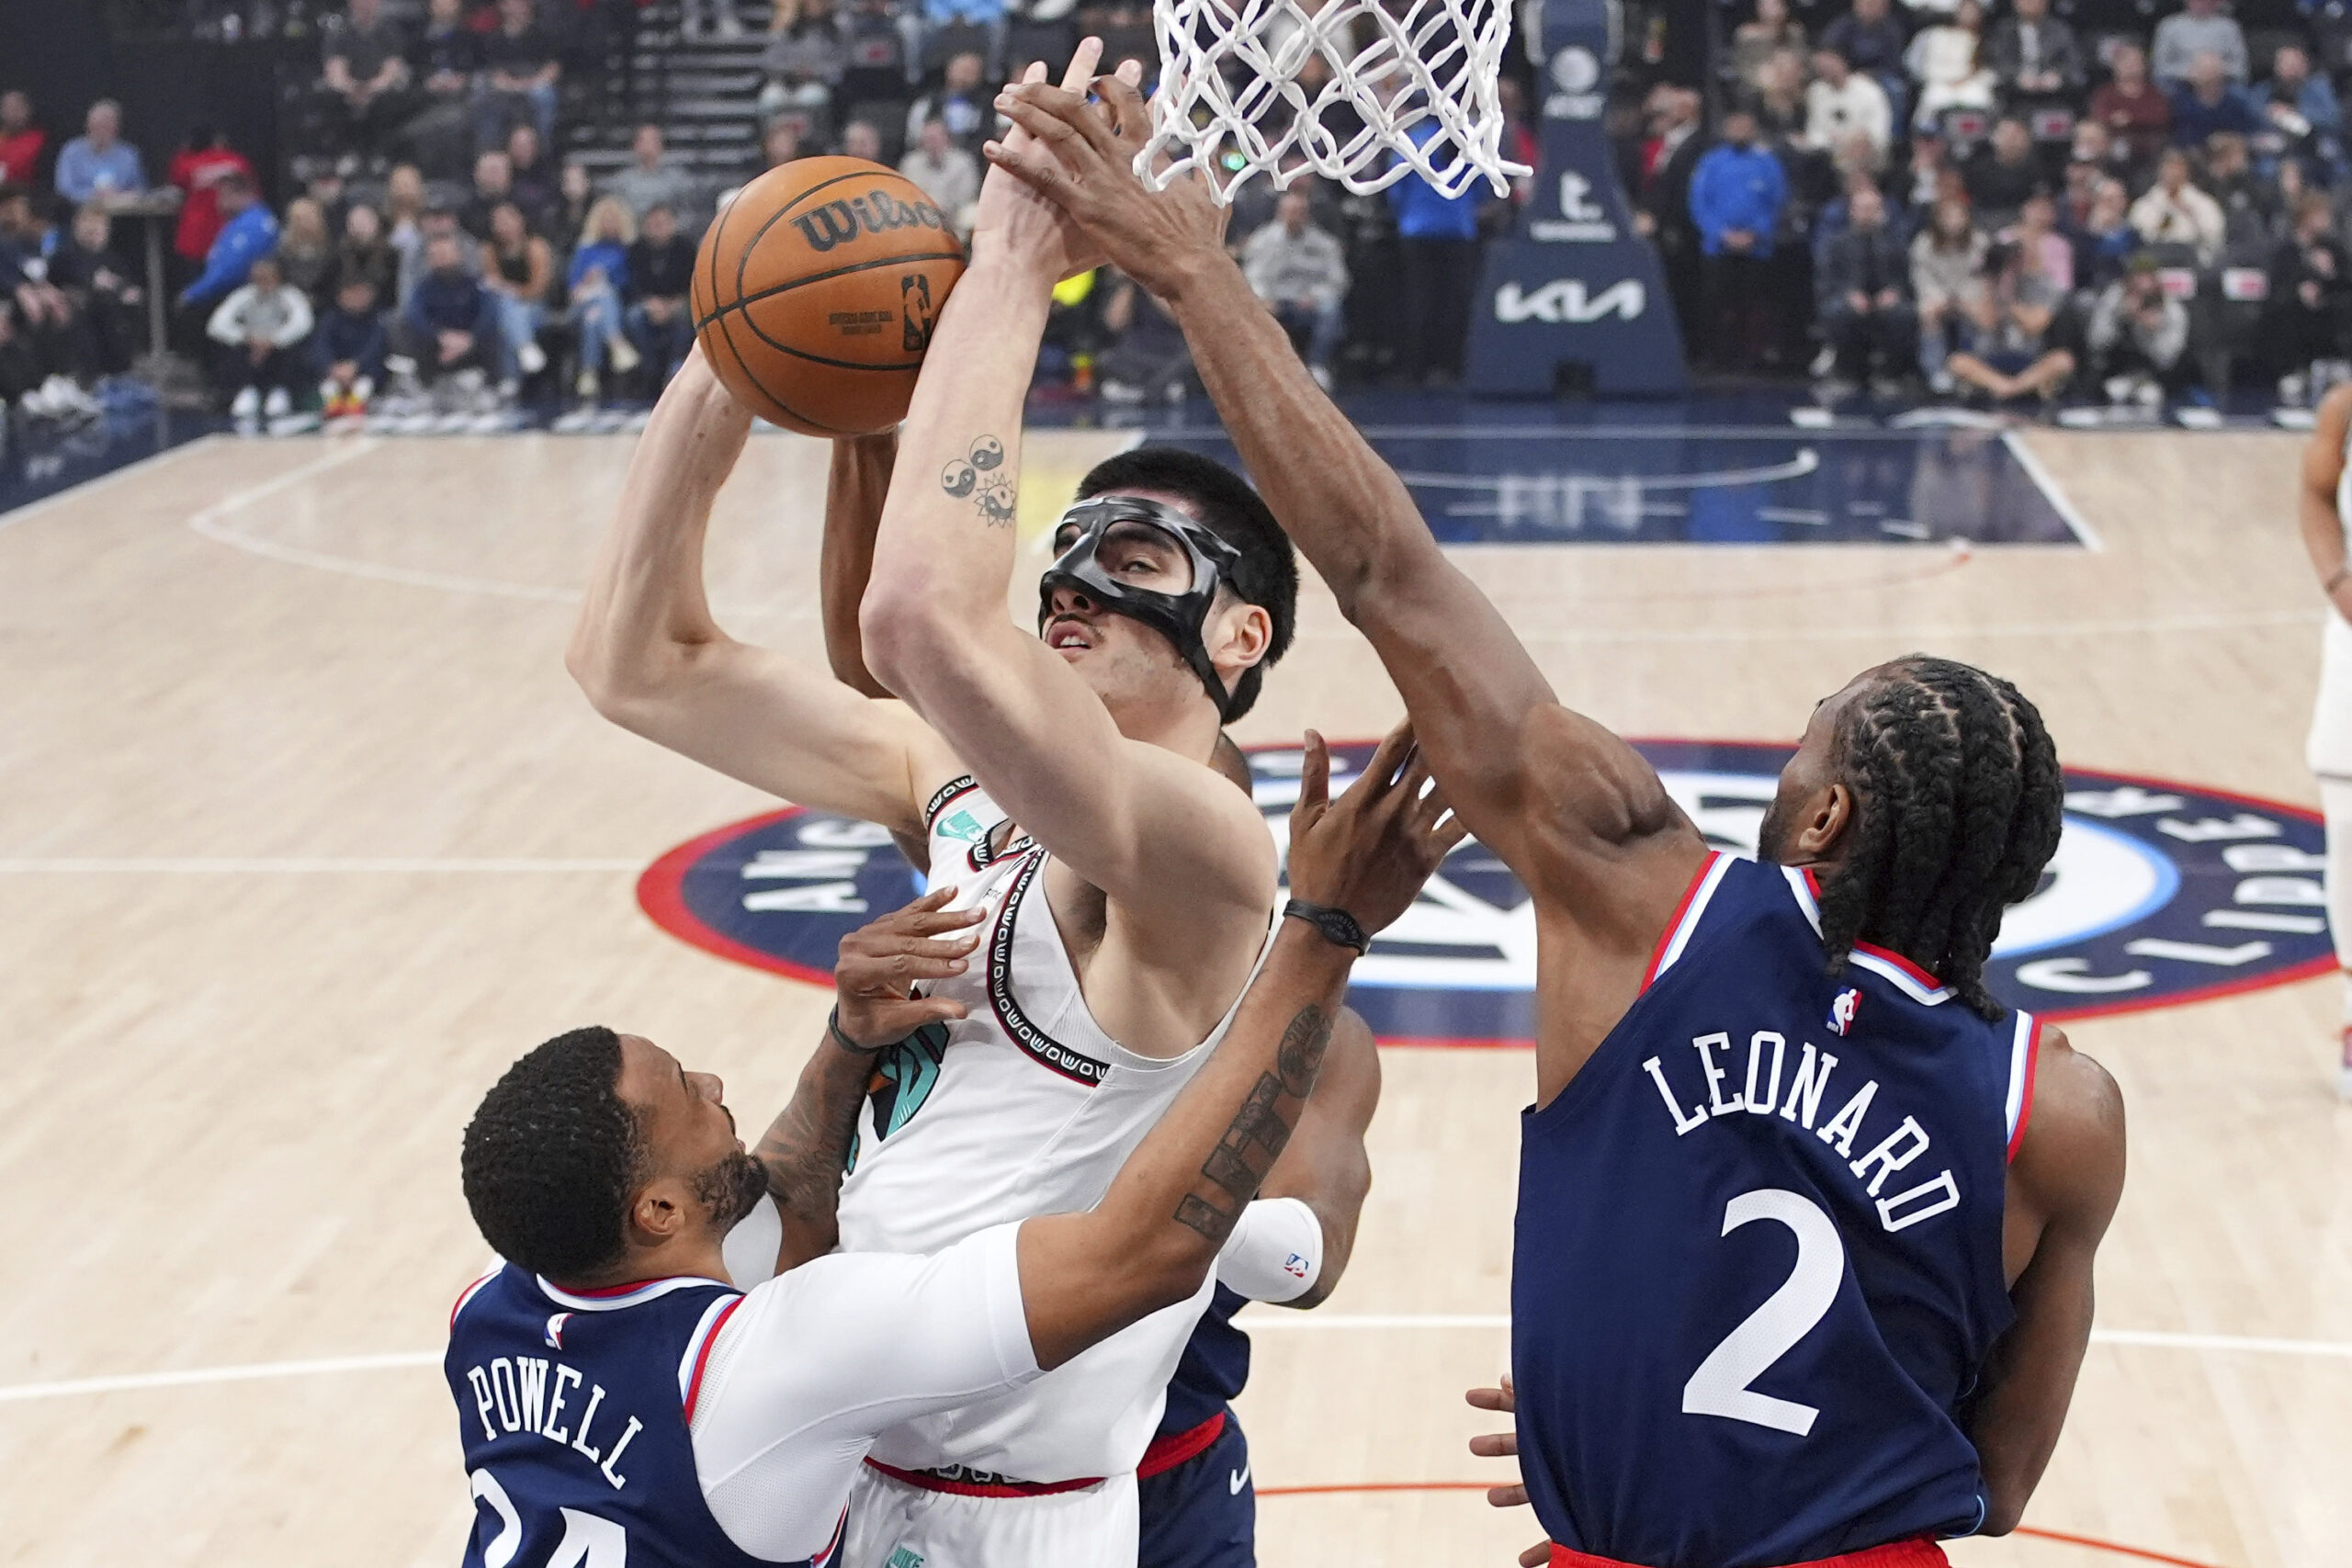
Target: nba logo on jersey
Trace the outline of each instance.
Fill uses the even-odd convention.
[[[1840,1036],[1847,1035],[1858,1013],[1861,996],[1858,987],[1848,987],[1836,997],[1829,1010],[1827,1027]]]
[[[543,1336],[545,1344],[550,1348],[563,1349],[562,1337],[565,1323],[572,1314],[564,1311],[551,1315],[547,1321]]]
[[[1306,1261],[1302,1255],[1293,1252],[1287,1256],[1283,1266],[1284,1271],[1294,1278],[1302,1279],[1306,1278],[1307,1270]]]

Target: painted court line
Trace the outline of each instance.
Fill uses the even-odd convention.
[[[441,1362],[441,1351],[424,1350],[174,1370],[0,1385],[0,1404],[105,1393],[427,1367]],[[1337,1314],[1252,1310],[1240,1321],[1250,1331],[1339,1331],[1399,1329],[1504,1329],[1510,1325],[1507,1314]],[[2093,1330],[2093,1343],[2193,1351],[2352,1359],[2352,1342],[2306,1340],[2128,1330]]]
[[[2088,552],[2103,553],[2106,547],[2101,537],[2075,507],[2053,479],[2015,429],[2005,429],[2000,436],[2003,445]]]

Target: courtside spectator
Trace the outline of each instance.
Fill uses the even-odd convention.
[[[138,149],[120,138],[120,107],[111,99],[101,99],[90,106],[85,120],[85,135],[66,143],[59,155],[55,174],[56,191],[77,206],[92,200],[107,200],[141,195],[146,188],[145,170]]]
[[[433,265],[428,254],[435,241],[446,240],[456,249],[463,270],[470,276],[479,277],[482,269],[479,244],[458,222],[455,213],[447,208],[435,207],[427,210],[415,227],[409,231],[404,242],[396,234],[395,248],[401,259],[396,286],[399,309],[404,311],[416,288]]]
[[[1996,124],[1989,146],[1970,160],[1962,175],[1965,189],[1977,209],[1980,222],[1996,230],[2011,220],[2030,196],[2046,187],[2046,176],[2035,154],[2030,133],[2021,118],[2006,116]]]
[[[1996,79],[1984,62],[1982,46],[1983,9],[1976,0],[1962,0],[1947,20],[1924,28],[1913,38],[1904,61],[1916,87],[1913,124],[1925,130],[1938,128],[1945,112],[1955,107],[1991,111],[1996,102]]]
[[[2220,0],[2185,0],[2185,9],[2161,20],[2154,30],[2150,71],[2158,83],[2168,85],[2189,78],[2198,54],[2212,51],[2222,62],[2226,74],[2233,82],[2245,82],[2250,72],[2245,39],[2237,20],[2222,13]]]
[[[2086,217],[2072,235],[2075,280],[2080,287],[2102,288],[2120,275],[2128,259],[2143,243],[2130,220],[2131,197],[2122,181],[2108,176],[2098,183]]]
[[[2267,258],[2278,241],[2292,230],[2279,185],[2262,177],[2252,167],[2248,144],[2244,135],[2218,131],[2206,142],[2202,187],[2211,196],[2222,213],[2224,243],[2234,258]]]
[[[1847,198],[1847,226],[1828,244],[1816,277],[1818,318],[1834,356],[1833,376],[1848,383],[1875,382],[1884,388],[1910,375],[1918,353],[1918,317],[1911,300],[1910,265],[1902,241],[1888,228],[1883,196],[1873,186],[1859,185]]]
[[[560,175],[551,160],[546,156],[535,127],[520,123],[510,130],[505,149],[510,186],[514,199],[534,232],[547,233],[559,200],[558,182]]]
[[[1406,378],[1430,386],[1458,383],[1478,270],[1478,211],[1485,187],[1475,181],[1457,197],[1444,197],[1417,172],[1408,172],[1385,193],[1398,230],[1405,290],[1399,368]],[[1417,146],[1425,146],[1436,133],[1435,124],[1424,121],[1406,132]],[[1453,155],[1433,161],[1441,168]]]
[[[881,162],[884,150],[880,131],[871,121],[860,118],[850,121],[842,130],[840,151],[843,155],[859,158],[870,162]]]
[[[576,389],[582,399],[594,400],[602,394],[602,372],[608,359],[616,374],[627,375],[639,363],[639,355],[624,332],[624,309],[628,285],[628,248],[635,241],[634,219],[627,204],[617,197],[604,197],[594,203],[569,265],[567,276],[571,320],[578,334],[580,367]]]
[[[1735,28],[1732,43],[1732,77],[1752,91],[1759,86],[1764,65],[1776,55],[1790,50],[1803,54],[1808,39],[1804,28],[1791,17],[1787,0],[1757,0],[1755,17]]]
[[[312,339],[311,359],[318,377],[323,412],[328,419],[363,412],[383,378],[388,339],[384,318],[377,305],[381,296],[366,276],[354,275],[340,280],[333,306],[320,317]]]
[[[413,109],[401,134],[408,155],[431,164],[438,173],[454,173],[474,148],[473,95],[481,62],[481,36],[466,18],[462,0],[431,0],[424,28],[411,54]]]
[[[32,100],[21,90],[0,91],[0,183],[32,186],[36,182],[39,164],[48,142],[47,131],[35,122]]]
[[[2270,291],[2260,330],[2263,355],[2272,373],[2287,383],[2280,389],[2291,401],[2309,394],[2311,367],[2316,362],[2352,357],[2352,258],[2334,231],[2332,206],[2325,193],[2307,192],[2297,208],[2294,232],[2278,247],[2269,269]]]
[[[2190,164],[2185,152],[2170,148],[2158,160],[2156,182],[2131,207],[2130,220],[2143,240],[2151,244],[2175,244],[2194,247],[2200,265],[2210,265],[2217,258],[2225,235],[2224,215],[2214,198],[2190,182]]]
[[[1983,289],[1983,274],[1990,239],[1974,225],[1965,198],[1953,196],[1935,202],[1908,251],[1912,292],[1920,334],[1920,365],[1934,391],[1948,391],[1952,382],[1945,366],[1950,353],[1962,341],[1970,304]]]
[[[328,229],[323,209],[314,198],[300,196],[287,204],[276,254],[284,280],[314,298],[321,298],[335,272],[339,260],[337,242]]]
[[[2105,287],[2093,307],[2085,336],[2092,374],[2112,403],[2137,401],[2152,407],[2160,402],[2165,391],[2177,389],[2190,331],[2188,309],[2165,292],[2154,258],[2143,254],[2133,258],[2123,276]]]
[[[2037,271],[2051,280],[2061,294],[2070,294],[2075,287],[2073,247],[2067,238],[2057,231],[2055,201],[2045,192],[2037,192],[2020,206],[2015,225],[1999,233],[1999,240],[2022,247],[2033,255]]]
[[[77,210],[69,236],[49,258],[48,281],[68,297],[84,345],[75,357],[96,374],[115,375],[130,368],[144,331],[142,309],[145,296],[135,269],[112,245],[112,219],[105,207],[93,203]]]
[[[1838,52],[1854,71],[1872,76],[1885,88],[1899,115],[1903,104],[1895,99],[1907,93],[1907,74],[1905,59],[1909,39],[1903,23],[1890,13],[1889,0],[1854,0],[1850,10],[1832,22],[1821,37],[1822,47]]]
[[[1329,390],[1332,381],[1330,367],[1344,325],[1343,304],[1351,279],[1340,242],[1310,221],[1311,196],[1305,188],[1294,187],[1280,196],[1274,220],[1257,229],[1242,246],[1241,264],[1254,294],[1266,302],[1305,359],[1318,384]]]
[[[1815,51],[1814,61],[1815,79],[1806,90],[1805,141],[1815,147],[1830,151],[1855,134],[1866,138],[1872,153],[1870,167],[1875,171],[1885,165],[1893,137],[1893,109],[1883,89],[1871,74],[1851,69],[1843,56],[1826,47]]]
[[[972,211],[978,198],[981,173],[978,161],[954,140],[946,119],[935,116],[922,123],[918,140],[899,164],[899,171],[933,199],[959,235],[969,236]]]
[[[1788,181],[1779,158],[1757,142],[1755,117],[1740,110],[1724,117],[1722,140],[1698,160],[1690,186],[1690,209],[1700,236],[1706,334],[1720,363],[1735,367],[1750,365],[1765,344],[1778,341],[1779,300],[1773,297],[1770,262],[1780,219],[1789,198]]]
[[[2252,135],[2263,129],[2264,120],[2245,92],[2231,79],[2219,54],[2203,51],[2190,63],[2188,82],[2174,85],[2169,91],[2173,141],[2181,147],[2201,148],[2212,135],[2222,133]]]
[[[557,200],[544,229],[558,252],[559,259],[564,259],[569,248],[586,229],[590,211],[598,197],[587,167],[575,161],[567,161],[559,173]]]
[[[511,163],[503,151],[493,150],[481,152],[475,160],[471,192],[457,210],[460,227],[478,241],[488,240],[493,209],[514,199]]]
[[[1987,62],[2013,109],[2029,103],[2071,105],[2078,98],[2086,80],[2085,60],[2073,30],[2064,21],[2049,17],[2049,0],[2014,0],[2014,14],[1996,22],[1986,43]]]
[[[2040,268],[2033,254],[2018,246],[1996,243],[1987,254],[1985,286],[1965,301],[1968,346],[1947,358],[1946,368],[1954,379],[1999,402],[2028,397],[2052,400],[2062,391],[2075,368],[2075,355],[2057,339],[2065,296]]]
[[[2342,124],[2339,100],[2328,77],[2312,73],[2309,53],[2292,44],[2280,46],[2274,54],[2271,77],[2254,91],[2256,103],[2281,152],[2335,163],[2339,150],[2335,142]]]
[[[2143,170],[2170,141],[2171,98],[2149,79],[2145,54],[2135,45],[2126,42],[2116,45],[2110,59],[2111,79],[2093,92],[2089,113],[2107,128],[2132,164]]]
[[[83,347],[73,300],[49,276],[50,246],[47,231],[28,191],[23,187],[0,186],[0,308],[14,309],[19,340],[28,346],[42,373],[37,380],[43,396],[32,405],[33,412],[79,412],[82,405],[78,385],[71,394],[62,394],[62,386],[73,383],[74,373],[88,373],[80,357]]]
[[[609,177],[605,188],[628,206],[633,223],[641,223],[655,205],[669,206],[674,213],[695,210],[698,196],[698,183],[689,172],[669,161],[661,126],[649,122],[637,127],[632,141],[632,163]]]
[[[383,0],[347,0],[345,15],[328,31],[322,48],[321,98],[327,111],[327,131],[335,145],[346,152],[376,152],[413,112],[408,88],[411,78],[404,35],[383,13]]]
[[[256,173],[245,155],[232,148],[225,132],[201,123],[192,128],[181,148],[175,152],[167,167],[167,181],[184,193],[174,241],[175,251],[185,262],[200,266],[217,238],[224,220],[220,206],[218,186],[232,173],[254,182]]]
[[[493,208],[483,254],[482,281],[494,296],[503,348],[502,381],[537,375],[546,367],[547,356],[537,340],[545,319],[554,279],[552,249],[545,239],[530,231],[521,209],[510,200]]]
[[[284,281],[275,255],[255,258],[247,281],[232,291],[212,313],[207,326],[208,335],[222,348],[217,357],[217,377],[222,389],[233,392],[230,413],[239,421],[250,421],[259,413],[274,419],[290,413],[292,391],[308,378],[309,365],[299,351],[314,325],[312,308],[301,291]]]
[[[785,29],[773,33],[763,63],[767,78],[757,101],[763,120],[786,113],[800,123],[804,133],[820,141],[831,133],[835,96],[846,65],[845,40],[831,0],[804,0]]]
[[[232,170],[215,184],[222,225],[208,251],[203,273],[181,293],[182,305],[204,305],[220,299],[246,282],[255,260],[275,251],[280,230],[277,220],[261,199],[252,176]]]
[[[503,143],[513,122],[533,123],[543,142],[552,142],[558,109],[561,66],[554,40],[537,21],[534,0],[497,0],[498,27],[483,37],[480,47],[482,70],[475,99],[476,146],[493,147]]]
[[[381,215],[374,208],[357,204],[345,214],[343,235],[339,243],[336,273],[339,277],[361,277],[369,283],[379,308],[394,298],[399,277],[400,255],[385,235]]]
[[[424,273],[418,280],[401,315],[406,351],[415,362],[419,377],[428,384],[469,371],[485,380],[495,367],[501,343],[494,298],[469,270],[455,232],[442,232],[430,238],[424,252]]]
[[[909,109],[905,128],[905,142],[911,147],[919,139],[925,122],[934,118],[944,119],[955,142],[977,157],[981,142],[991,133],[996,121],[992,92],[981,85],[985,62],[979,53],[967,51],[956,54],[947,61],[941,87],[917,100]]]
[[[676,214],[665,204],[658,204],[647,212],[642,231],[628,250],[625,330],[662,385],[675,372],[694,342],[694,325],[688,304],[695,253],[694,244],[679,232]]]

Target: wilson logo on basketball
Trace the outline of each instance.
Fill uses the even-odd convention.
[[[2314,815],[2290,806],[2161,781],[2068,770],[2064,835],[2037,893],[2009,911],[1985,974],[1997,997],[2054,1020],[2168,1004],[2322,974],[2334,967],[2322,894],[2323,829]],[[717,831],[667,854],[639,880],[640,904],[666,930],[719,954],[829,987],[841,937],[919,893],[922,886],[879,826],[795,808]],[[1516,876],[1472,840],[1457,847],[1407,914],[1384,931],[1354,970],[1349,999],[1385,1041],[1473,1045],[1527,1042],[1534,1032],[1535,930],[1532,905]],[[1788,748],[1740,743],[1645,741],[1638,744],[1679,804],[1715,848],[1749,854]],[[1254,798],[1279,839],[1296,795],[1300,752],[1288,747],[1253,750]],[[1364,743],[1333,748],[1335,772],[1352,773],[1373,750]],[[1867,1029],[1843,997],[1828,1028]]]
[[[790,220],[813,251],[827,252],[865,233],[878,234],[914,227],[944,231],[948,225],[940,209],[927,202],[910,203],[896,198],[885,191],[875,190],[860,196],[834,200]]]

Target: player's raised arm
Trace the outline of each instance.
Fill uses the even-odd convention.
[[[1094,1210],[1027,1220],[1019,1235],[1020,1270],[1029,1331],[1038,1365],[1048,1369],[1148,1314],[1187,1298],[1208,1273],[1232,1228],[1284,1149],[1319,1076],[1355,950],[1332,940],[1319,922],[1286,918],[1228,1032],[1182,1095],[1127,1160]],[[1294,813],[1290,865],[1295,910],[1341,909],[1368,932],[1385,927],[1405,909],[1464,831],[1449,814],[1406,729],[1387,737],[1357,783],[1337,803],[1325,803],[1329,758],[1320,738],[1310,734],[1299,806]]]
[[[1205,192],[1183,181],[1155,196],[1131,172],[1148,118],[1134,88],[1110,78],[1095,85],[1104,107],[1095,110],[1080,95],[1029,82],[1009,89],[998,103],[1028,135],[1026,145],[990,145],[989,157],[1068,210],[1119,265],[1166,302],[1185,332],[1195,367],[1272,511],[1334,592],[1343,614],[1368,635],[1406,699],[1434,766],[1473,831],[1532,885],[1549,884],[1569,899],[1601,871],[1623,886],[1627,850],[1655,839],[1666,842],[1656,925],[1662,926],[1704,846],[1640,756],[1604,728],[1561,707],[1539,670],[1493,604],[1441,552],[1404,486],[1317,386],[1221,243],[1219,219]]]
[[[866,668],[858,624],[859,607],[871,575],[876,537],[895,466],[898,435],[895,430],[874,435],[836,438],[832,444],[820,569],[823,634],[829,663],[836,680],[869,696],[887,699],[892,695]]]
[[[1219,1264],[1219,1280],[1252,1299],[1302,1310],[1318,1306],[1335,1289],[1347,1268],[1372,1173],[1364,1139],[1378,1101],[1382,1077],[1377,1042],[1367,1023],[1351,1009],[1340,1008],[1334,1021],[1329,1045],[1316,1093],[1299,1115],[1289,1145],[1260,1186],[1261,1206],[1288,1202],[1305,1206],[1315,1228],[1315,1269],[1305,1289],[1265,1290],[1270,1263],[1280,1266],[1279,1256],[1259,1260],[1227,1252]],[[1272,1234],[1281,1252],[1279,1230]]]
[[[2340,607],[2352,601],[2352,560],[2347,560],[2343,523],[2338,513],[2337,491],[2345,468],[2347,434],[2352,432],[2352,387],[2339,387],[2322,400],[2302,459],[2299,502],[2299,529],[2324,592]]]
[[[1016,547],[1015,514],[1022,412],[1056,281],[1090,263],[1083,239],[1057,209],[1006,175],[991,173],[982,192],[971,264],[943,310],[905,423],[861,617],[865,663],[937,731],[1020,826],[1160,941],[1229,946],[1230,926],[1200,921],[1204,904],[1262,912],[1274,885],[1274,854],[1254,809],[1227,791],[1201,788],[1199,764],[1166,746],[1126,739],[1101,696],[1040,638],[1011,623],[1005,603]],[[1170,720],[1169,733],[1198,728],[1196,759],[1207,756],[1217,716],[1202,703],[1198,714]],[[1084,83],[1101,45],[1085,40],[1070,78]],[[1267,618],[1260,611],[1233,635],[1262,646]]]
[[[742,449],[751,420],[718,382],[696,348],[665,389],[631,459],[611,528],[600,547],[567,655],[567,666],[599,711],[625,728],[753,785],[797,802],[873,820],[899,830],[920,831],[920,802],[913,781],[916,753],[937,744],[902,705],[872,700],[802,662],[728,637],[710,612],[703,580],[703,547],[711,506]]]
[[[2093,1319],[2094,1256],[2119,1201],[2125,1172],[2125,1115],[2119,1089],[2099,1064],[2073,1051],[2057,1029],[2043,1027],[2029,1125],[2009,1174],[2004,1246],[2017,1319],[1995,1347],[1981,1377],[1970,1434],[1980,1458],[1987,1505],[1983,1534],[2003,1535],[2015,1528],[2056,1445],[2087,1346]]]

